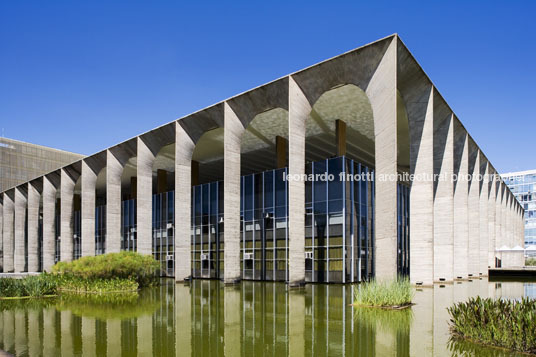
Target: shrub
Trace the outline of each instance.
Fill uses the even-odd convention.
[[[450,315],[451,331],[453,335],[469,339],[479,343],[501,347],[523,352],[536,353],[536,334],[534,328],[536,324],[536,300],[523,297],[520,301],[484,299],[477,297],[470,299],[466,302],[458,303],[447,309]]]
[[[379,282],[374,280],[360,285],[354,294],[354,304],[364,306],[393,307],[399,307],[409,305],[413,299],[414,291],[412,285],[407,278],[385,282]]]
[[[52,267],[52,272],[56,274],[65,275],[85,279],[124,279],[136,281],[140,287],[149,286],[156,282],[157,277],[156,273],[161,265],[150,255],[144,255],[134,252],[123,251],[119,253],[109,253],[102,255],[89,257],[85,257],[69,262],[59,262]]]
[[[526,266],[536,266],[536,258],[526,258],[525,263]]]

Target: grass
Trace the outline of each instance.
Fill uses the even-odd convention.
[[[463,338],[486,345],[501,347],[516,351],[536,354],[536,300],[523,297],[520,301],[508,300],[498,300],[476,297],[464,302],[458,303],[447,309],[450,315],[451,331],[454,336]]]
[[[354,305],[361,306],[384,307],[394,308],[407,306],[411,304],[414,294],[414,290],[408,279],[404,278],[396,280],[384,282],[373,281],[361,284],[355,292],[354,295]]]

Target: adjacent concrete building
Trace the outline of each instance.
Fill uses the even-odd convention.
[[[412,282],[423,285],[487,274],[487,268],[495,265],[497,241],[522,242],[523,209],[399,37],[392,35],[223,101],[0,193],[3,210],[3,271],[35,270],[36,253],[39,270],[47,270],[56,261],[129,249],[153,255],[161,264],[163,275],[174,276],[177,281],[189,278],[218,278],[230,283],[243,279],[286,281],[293,286],[308,282],[356,282],[372,278],[391,279],[408,274]],[[34,235],[41,219],[35,214],[42,211],[42,229],[37,229],[37,254]],[[513,258],[508,265],[522,265]]]
[[[73,153],[43,146],[28,143],[11,139],[0,137],[0,193],[28,181],[79,160],[83,158],[83,155]]]

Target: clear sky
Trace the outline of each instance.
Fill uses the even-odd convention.
[[[393,33],[398,33],[492,163],[501,172],[536,168],[536,57],[536,2],[532,1],[332,1],[197,2],[161,1],[7,1],[0,1],[0,127],[6,137],[85,154],[91,154],[187,114],[274,79]]]

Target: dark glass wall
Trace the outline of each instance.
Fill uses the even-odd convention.
[[[60,259],[60,233],[61,235],[60,228],[61,230],[60,216],[58,213],[58,209],[56,209],[55,224],[55,258],[54,262],[56,263],[61,260]]]
[[[306,185],[306,217],[305,221],[306,239],[305,247],[306,253],[306,281],[313,282],[352,282],[370,279],[373,275],[373,254],[374,234],[373,230],[374,192],[373,171],[366,166],[345,157],[338,157],[307,164],[306,169],[306,174],[315,176],[314,180],[307,180]]]
[[[306,282],[352,282],[370,279],[373,275],[373,257],[374,233],[373,229],[374,195],[373,170],[344,156],[307,164],[306,173],[317,175],[315,179],[306,181],[305,253]],[[288,183],[285,179],[288,169],[284,168],[241,177],[241,225],[240,240],[241,274],[243,279],[283,281],[288,280]],[[194,278],[221,278],[223,269],[223,230],[222,182],[215,182],[192,187],[192,273]]]
[[[136,219],[136,201],[137,200],[133,199],[122,201],[122,206],[121,215],[122,219],[121,238],[121,250],[130,251],[136,251],[137,249]]]
[[[105,253],[106,241],[106,205],[102,205],[95,208],[95,255],[100,255]]]
[[[399,276],[409,276],[409,260],[410,258],[409,253],[410,249],[409,230],[409,195],[410,189],[408,185],[400,182],[397,187],[397,205],[398,219],[397,242],[397,271]]]
[[[196,186],[192,188],[192,220],[191,224],[192,230],[192,244],[191,248],[192,260],[192,276],[196,278],[223,278],[223,257],[224,253],[223,236],[223,182],[214,182]]]
[[[81,211],[74,211],[73,220],[73,259],[77,259],[81,257],[81,249],[82,251],[81,243]]]
[[[153,195],[152,204],[152,234],[153,240],[152,244],[153,250],[153,257],[161,263],[161,274],[165,276],[174,276],[174,191]]]
[[[262,280],[272,280],[285,281],[288,277],[288,185],[285,179],[287,172],[286,168],[259,173],[241,177],[241,267],[243,279]]]

